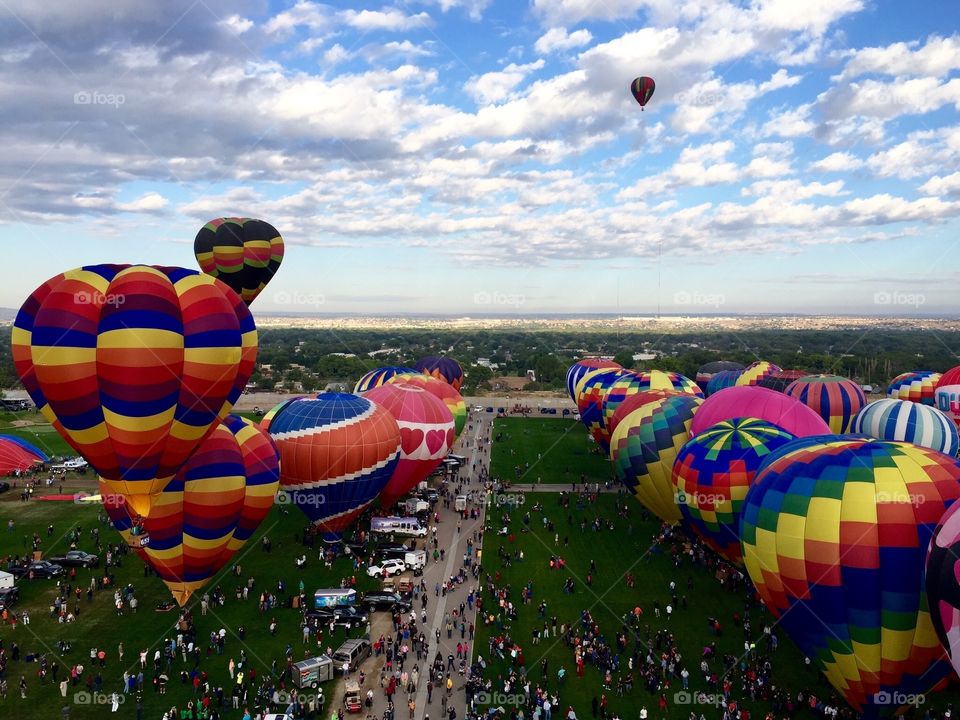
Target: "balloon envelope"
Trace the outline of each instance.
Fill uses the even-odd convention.
[[[830,428],[818,414],[802,403],[781,393],[758,387],[732,387],[720,391],[708,397],[698,412],[691,429],[691,433],[694,437],[707,428],[722,421],[737,417],[750,417],[765,420],[798,437],[831,434]]]
[[[704,391],[706,396],[710,396],[723,389],[736,386],[737,381],[743,370],[725,370],[714,374],[707,383]]]
[[[953,421],[956,426],[960,429],[960,365],[944,373],[937,383],[935,391],[935,402],[937,408]]]
[[[894,378],[889,385],[886,393],[889,398],[911,401],[926,405],[935,406],[935,389],[942,374],[931,371],[913,371],[901,374]]]
[[[726,371],[739,371],[745,369],[741,363],[720,360],[706,363],[699,368],[696,374],[696,383],[705,394],[707,390],[707,385],[712,377],[718,373]]]
[[[7,476],[18,470],[25,471],[38,464],[48,462],[49,458],[44,452],[30,443],[15,436],[7,435],[0,435],[0,476]]]
[[[960,510],[960,504],[955,503],[941,518],[934,533],[926,559],[926,590],[934,630],[955,671],[960,669]]]
[[[265,221],[248,218],[230,217],[214,219],[204,225],[195,237],[194,250],[196,259],[203,272],[224,282],[241,297],[247,305],[251,304],[275,275],[283,259],[285,242],[275,228]]]
[[[780,392],[784,392],[793,382],[802,378],[809,376],[808,372],[801,370],[781,370],[780,372],[762,379],[756,385],[762,387]]]
[[[611,360],[588,358],[579,361],[570,366],[567,372],[566,379],[566,384],[568,393],[575,404],[577,403],[577,396],[576,389],[578,384],[588,372],[599,369],[621,369],[622,366]]]
[[[374,369],[362,376],[357,382],[354,389],[354,394],[363,394],[372,389],[380,386],[388,382],[396,376],[420,375],[420,371],[412,368],[397,366],[388,366]]]
[[[652,77],[645,76],[641,76],[634,79],[631,84],[631,93],[638,104],[643,108],[652,96],[655,89],[655,83]]]
[[[599,447],[606,453],[609,449],[609,433],[604,422],[603,404],[607,391],[618,379],[630,375],[631,371],[620,369],[599,369],[586,374],[577,386],[578,398],[578,409],[581,421]]]
[[[833,375],[817,375],[801,378],[786,388],[785,394],[802,402],[819,414],[830,427],[831,431],[837,434],[845,433],[849,430],[854,417],[866,404],[866,398],[860,386],[849,379]]]
[[[420,387],[441,400],[453,416],[456,437],[458,437],[466,425],[467,417],[466,402],[459,392],[446,382],[427,375],[420,374],[410,375],[400,374],[392,377],[385,382],[389,385],[399,383]]]
[[[756,385],[762,380],[776,375],[783,371],[780,367],[772,363],[765,361],[756,361],[745,368],[737,379],[736,386],[752,386]]]
[[[30,296],[17,315],[12,336],[15,367],[36,406],[68,443],[89,462],[114,493],[123,493],[140,515],[148,515],[151,496],[161,491],[230,409],[241,394],[253,370],[257,348],[256,327],[247,307],[227,286],[206,275],[185,269],[147,266],[98,265],[71,270],[47,281]]]
[[[462,368],[458,362],[449,356],[427,356],[419,360],[414,364],[414,368],[422,373],[445,381],[459,392],[462,386],[464,375]]]
[[[960,447],[960,439],[956,426],[942,413],[933,407],[910,401],[886,398],[867,405],[857,414],[852,424],[852,432],[865,434],[879,440],[908,442],[938,451],[951,456],[956,456]]]

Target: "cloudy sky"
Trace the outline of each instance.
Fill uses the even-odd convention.
[[[506,313],[513,312],[726,312],[955,313],[960,294],[955,259],[960,251],[960,3],[950,0],[587,0],[410,0],[395,2],[260,2],[252,0],[0,0],[0,147],[0,228],[6,265],[0,305],[15,308],[36,285],[62,269],[97,262],[139,262],[193,266],[192,239],[203,222],[220,215],[254,216],[273,222],[288,242],[281,272],[257,303],[259,311]],[[654,76],[657,90],[643,113],[628,90],[637,75]]]

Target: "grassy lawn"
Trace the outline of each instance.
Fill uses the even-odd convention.
[[[199,643],[204,653],[199,669],[208,673],[212,686],[223,685],[229,700],[231,686],[227,666],[231,657],[238,661],[241,649],[245,649],[259,677],[266,677],[275,659],[282,673],[286,666],[285,645],[292,644],[294,661],[304,657],[299,611],[283,606],[261,615],[258,609],[259,592],[266,588],[283,598],[297,593],[302,578],[309,598],[317,587],[338,586],[341,578],[353,574],[349,561],[341,557],[329,572],[310,550],[306,570],[296,569],[293,559],[302,552],[294,537],[306,524],[300,511],[276,506],[235,560],[243,567],[239,578],[230,573],[230,564],[208,588],[220,583],[227,597],[226,604],[201,617],[198,603],[194,614]],[[87,673],[97,673],[88,660],[91,647],[105,648],[108,662],[102,671],[104,692],[121,689],[123,670],[139,671],[139,650],[149,649],[144,695],[144,718],[160,718],[172,705],[182,709],[193,696],[192,688],[180,684],[179,671],[193,668],[178,655],[171,669],[167,695],[156,695],[151,686],[153,652],[173,631],[178,612],[159,613],[153,608],[171,597],[165,585],[156,577],[144,577],[142,562],[131,553],[123,557],[121,568],[113,568],[116,587],[133,583],[139,603],[138,613],[116,616],[112,590],[97,591],[89,603],[85,594],[94,570],[78,569],[75,583],[84,591],[79,619],[73,624],[58,624],[48,616],[57,581],[49,580],[21,581],[21,600],[15,610],[29,610],[31,625],[0,625],[0,638],[9,652],[13,641],[19,644],[22,653],[47,653],[50,658],[57,656],[57,640],[71,641],[73,651],[59,660],[61,676],[76,662],[83,662]],[[24,505],[10,492],[0,501],[0,557],[25,554],[27,539],[35,532],[41,534],[43,553],[50,554],[68,550],[65,534],[75,525],[82,528],[79,550],[96,551],[90,530],[97,525],[104,543],[117,542],[120,536],[97,519],[100,507],[34,500]],[[25,720],[59,718],[63,703],[71,704],[71,718],[104,717],[110,708],[73,705],[73,693],[85,687],[71,688],[65,701],[50,680],[42,687],[37,677],[37,665],[26,663],[22,660],[8,664],[9,695],[0,702],[0,716]],[[205,655],[209,633],[224,627],[228,631],[224,655]],[[236,587],[253,575],[257,583],[248,600],[236,600]],[[129,698],[114,717],[136,717],[133,699]],[[322,645],[336,647],[346,634],[340,628],[332,638],[325,632]],[[27,675],[28,701],[20,700],[18,687],[21,674]],[[272,553],[263,552],[259,540],[265,532],[273,542]],[[272,617],[277,619],[280,631],[272,637],[267,629]],[[359,588],[366,589],[374,582],[358,573]],[[245,643],[235,635],[240,625],[246,628]],[[118,643],[125,645],[122,664],[118,657]],[[223,717],[240,717],[241,713],[228,709]],[[281,578],[287,587],[282,594],[276,591]],[[53,536],[47,538],[47,525],[54,524]],[[6,530],[9,518],[16,522],[12,531]],[[317,645],[311,641],[311,649],[316,655]]]
[[[509,482],[534,484],[538,482],[566,484],[579,481],[582,474],[588,482],[605,482],[613,476],[608,459],[598,452],[582,424],[575,420],[507,417],[494,420],[490,472],[493,477]]]
[[[715,570],[683,558],[680,568],[675,568],[668,549],[648,552],[660,525],[644,515],[639,504],[630,496],[600,495],[593,503],[572,501],[569,508],[560,507],[558,494],[530,493],[513,512],[492,508],[484,544],[484,565],[499,587],[510,586],[510,599],[518,609],[517,619],[478,625],[475,649],[489,664],[483,677],[494,679],[494,692],[503,692],[502,679],[511,671],[510,655],[502,660],[490,652],[489,640],[505,633],[523,649],[525,664],[534,688],[540,683],[553,690],[558,689],[557,671],[564,666],[567,680],[560,690],[561,717],[571,704],[580,720],[591,718],[591,700],[606,692],[610,711],[634,719],[643,705],[654,719],[662,717],[658,707],[659,692],[649,692],[636,673],[632,692],[617,696],[616,672],[611,690],[604,690],[602,672],[587,662],[583,678],[577,678],[573,649],[554,636],[533,645],[533,633],[544,626],[538,611],[540,601],[547,601],[546,616],[580,629],[580,612],[589,609],[607,643],[616,650],[616,634],[625,628],[623,619],[637,606],[644,614],[628,633],[627,649],[619,652],[622,675],[639,636],[641,663],[647,651],[646,637],[653,639],[660,628],[674,633],[685,667],[690,671],[689,690],[712,693],[699,670],[703,648],[715,640],[719,656],[730,654],[739,660],[744,655],[744,630],[734,624],[734,615],[748,608],[758,657],[766,653],[762,627],[773,619],[761,606],[748,603],[749,588],[727,589],[715,579]],[[586,442],[583,430],[566,432],[566,422],[509,419],[496,421],[495,432],[506,431],[511,438],[494,445],[492,475],[507,476],[518,458],[536,458],[534,437],[546,448],[557,443],[541,462],[543,483],[570,482],[566,467],[604,481],[608,467],[602,459],[583,452]],[[784,634],[779,633],[779,647],[772,655],[771,682],[795,695],[802,688],[824,698],[834,694],[832,688],[805,664],[801,654]],[[722,711],[709,706],[677,703],[674,694],[682,688],[676,679],[665,693],[668,702],[667,717],[686,720],[692,711],[710,718],[719,717]],[[735,680],[731,696],[744,701],[756,720],[772,709],[770,701],[751,701]],[[671,603],[670,582],[675,581],[681,601],[669,622],[664,609]],[[511,554],[522,549],[524,560],[505,567],[499,549]],[[935,696],[933,703],[941,707],[960,698],[956,691]],[[717,638],[707,625],[708,616],[720,619],[723,634]],[[549,561],[555,554],[566,559],[565,570],[550,570]],[[522,603],[521,590],[530,582],[534,596],[529,604]],[[599,518],[613,523],[613,529],[594,530],[591,524]],[[593,559],[596,567],[591,588],[584,584]],[[495,528],[509,526],[512,539],[497,535]],[[719,658],[709,666],[720,676],[725,675]],[[572,595],[562,588],[569,577],[576,583]],[[625,578],[628,571],[636,577],[635,587],[628,589]],[[548,677],[543,679],[541,660],[548,660]],[[498,612],[488,593],[484,592],[484,602]],[[556,525],[552,531],[543,526],[544,517]],[[566,448],[579,449],[581,454],[568,457]],[[659,602],[661,617],[655,618],[654,603]],[[523,519],[530,512],[529,526]],[[512,444],[517,455],[508,453]],[[542,512],[533,509],[539,502]]]

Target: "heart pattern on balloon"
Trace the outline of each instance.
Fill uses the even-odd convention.
[[[401,446],[402,452],[406,455],[413,455],[423,442],[424,438],[424,433],[422,429],[401,426],[400,430],[401,434]]]
[[[442,430],[432,430],[428,431],[426,437],[427,447],[430,454],[432,456],[436,454],[446,445],[448,445],[447,440],[448,431]]]

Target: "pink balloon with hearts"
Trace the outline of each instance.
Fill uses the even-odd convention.
[[[453,415],[443,401],[419,386],[399,382],[380,386],[364,393],[364,397],[385,408],[396,420],[401,432],[401,453],[395,471],[380,496],[381,505],[385,508],[391,507],[402,496],[411,490],[434,471],[450,451],[456,436]]]

